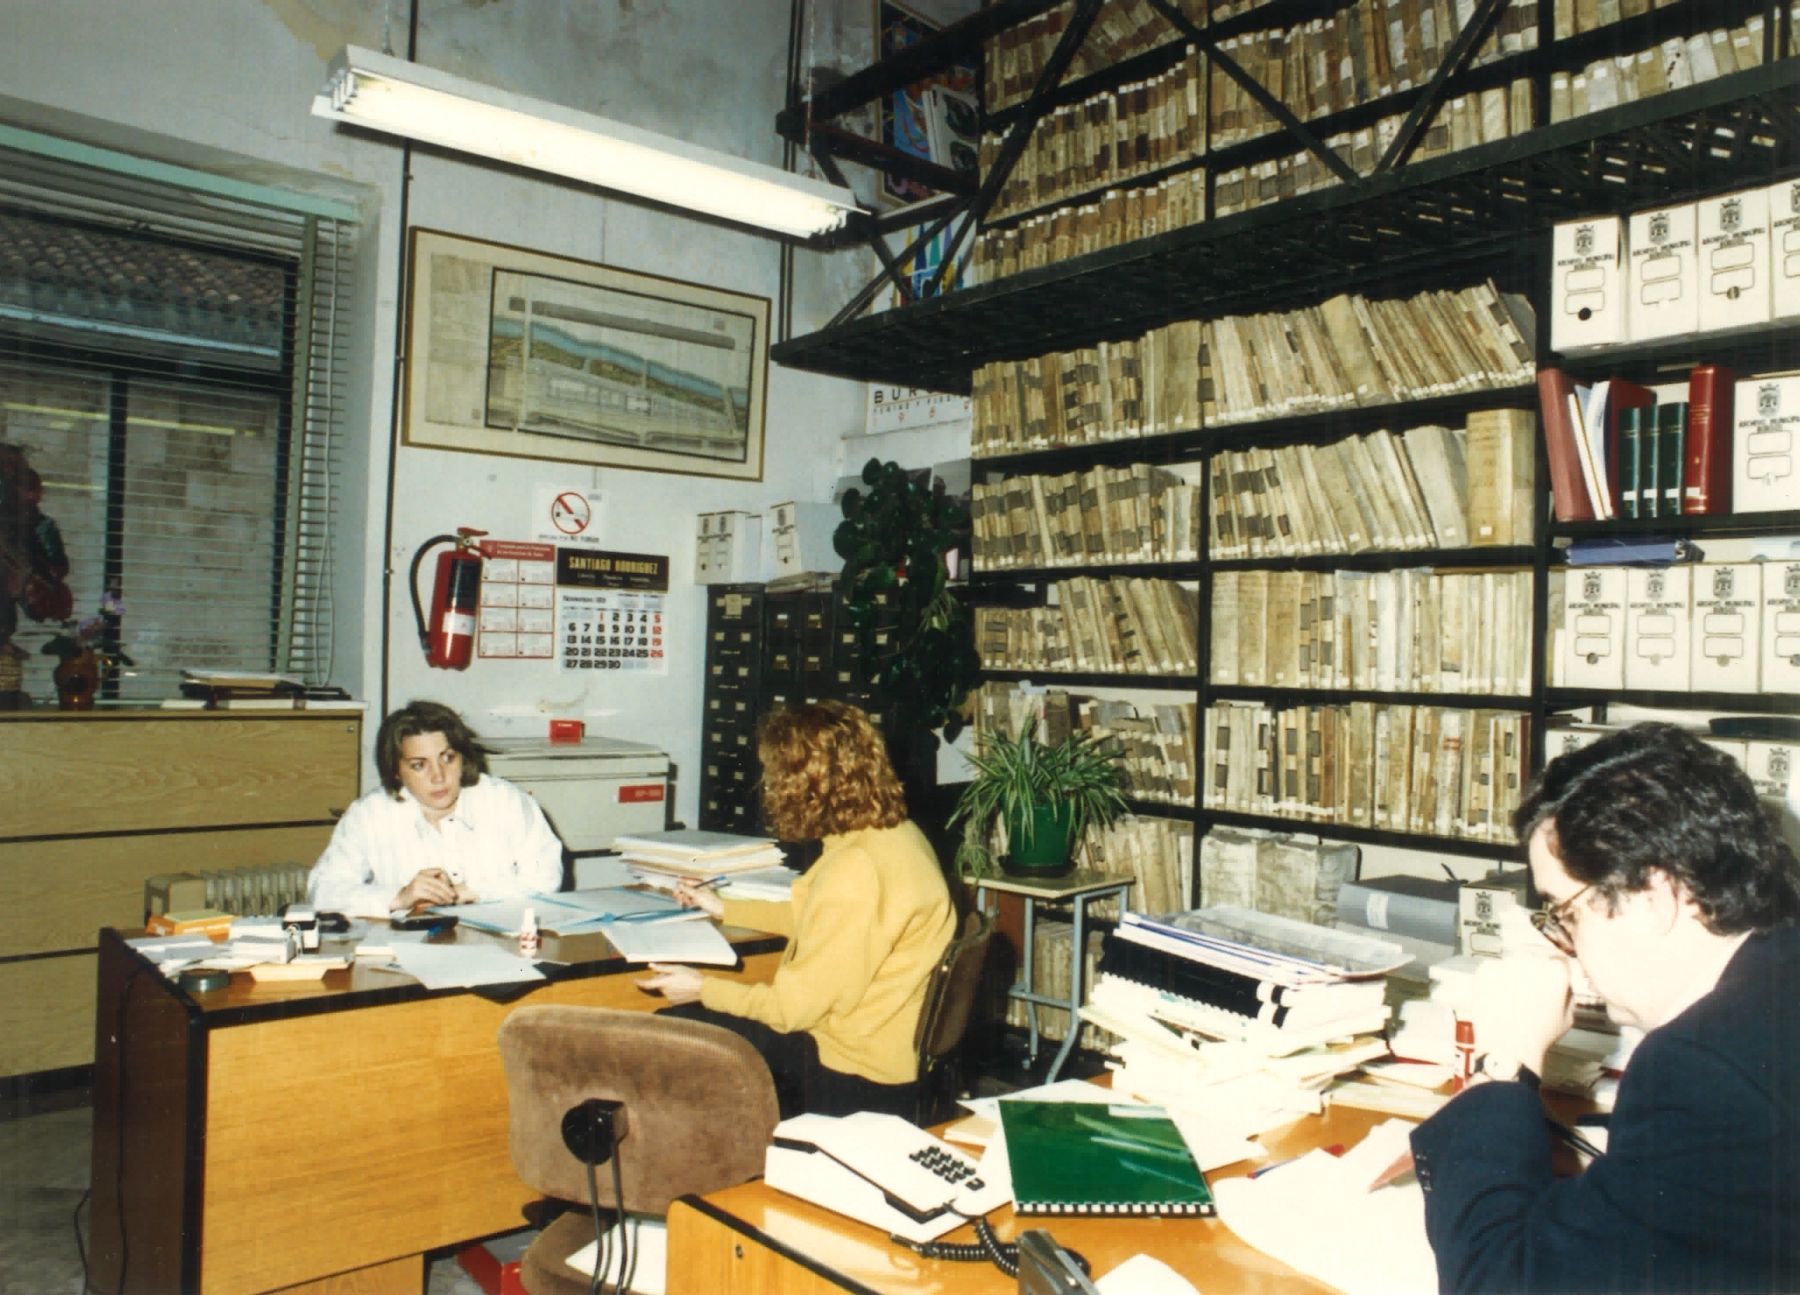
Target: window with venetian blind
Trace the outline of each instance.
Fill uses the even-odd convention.
[[[324,684],[332,675],[331,547],[356,211],[343,203],[151,162],[0,125],[0,575],[0,643],[22,671],[22,690],[39,703],[55,697],[44,647],[57,634],[86,632],[103,650],[133,662],[105,679],[101,697],[140,702],[175,696],[182,669],[269,670]]]

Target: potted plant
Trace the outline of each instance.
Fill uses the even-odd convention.
[[[968,607],[951,589],[945,555],[968,535],[968,509],[947,494],[942,480],[925,481],[896,464],[871,458],[860,473],[864,488],[847,490],[842,502],[843,520],[834,532],[834,548],[845,561],[837,582],[846,616],[858,637],[876,709],[891,716],[897,729],[935,749],[934,729],[953,741],[963,724],[962,708],[980,672]]]
[[[125,609],[117,594],[109,591],[103,597],[99,613],[94,616],[64,621],[59,632],[45,642],[41,651],[58,659],[53,673],[61,709],[91,710],[100,686],[121,668],[135,665],[129,656],[115,646],[118,623]]]
[[[1073,845],[1090,826],[1106,826],[1125,809],[1121,753],[1116,741],[1081,732],[1059,743],[1044,743],[1030,725],[1016,738],[1000,732],[983,735],[979,753],[967,756],[974,773],[959,798],[950,822],[964,824],[964,838],[957,852],[957,864],[968,876],[984,876],[995,862],[989,844],[997,823],[1006,836],[1005,867],[1008,872],[1034,876],[1060,876],[1070,871]]]

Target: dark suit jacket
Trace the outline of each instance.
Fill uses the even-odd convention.
[[[1457,1097],[1412,1134],[1416,1171],[1425,1191],[1427,1225],[1443,1292],[1800,1292],[1800,1003],[1800,928],[1752,936],[1735,954],[1714,990],[1677,1018],[1646,1035],[1627,1065],[1610,1122],[1608,1152],[1575,1178],[1554,1181],[1538,1095],[1522,1083],[1484,1083]]]

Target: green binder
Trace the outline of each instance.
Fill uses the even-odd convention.
[[[1174,1123],[1158,1108],[1085,1103],[1060,1103],[1002,1100],[1000,1108],[1017,1215],[1214,1215],[1215,1209],[1210,1189]]]

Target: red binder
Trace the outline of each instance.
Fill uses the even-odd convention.
[[[1731,509],[1735,374],[1724,365],[1706,364],[1692,369],[1689,380],[1689,401],[1681,512],[1685,514],[1728,514]]]

